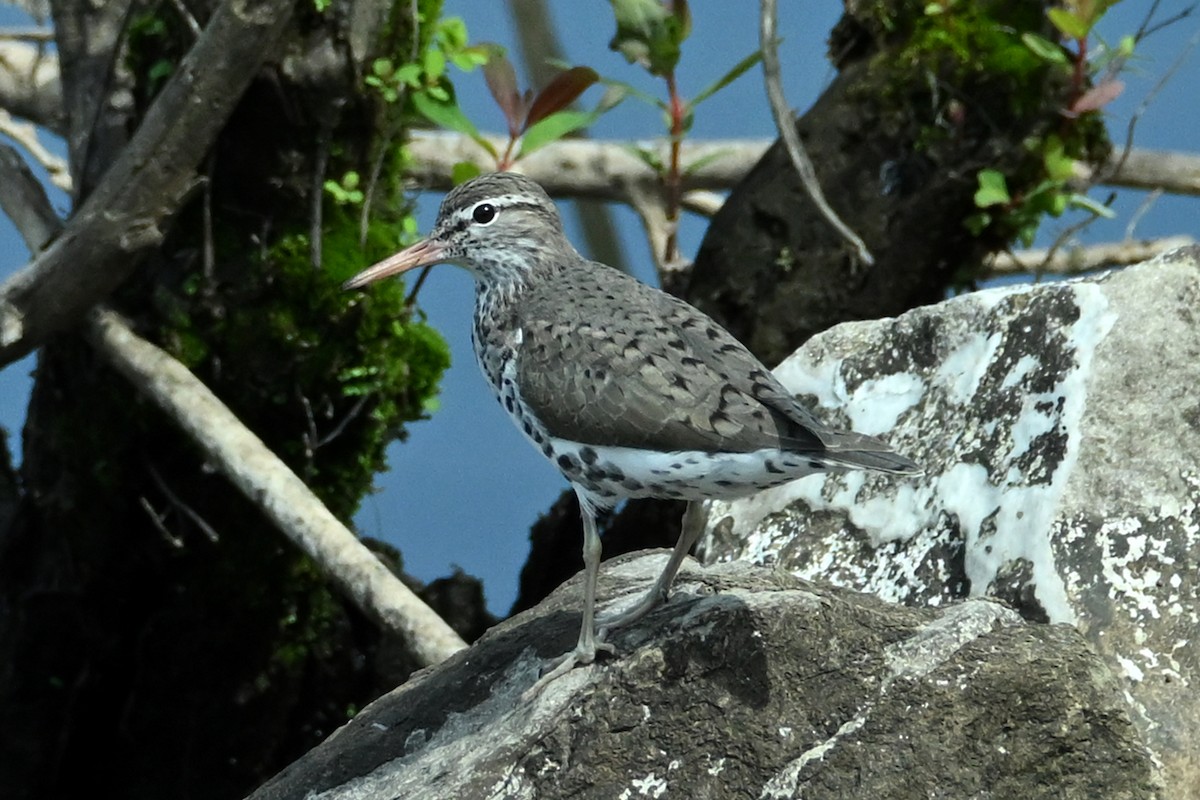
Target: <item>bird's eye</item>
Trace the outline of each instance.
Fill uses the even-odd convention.
[[[482,225],[490,224],[496,218],[497,214],[496,208],[491,203],[481,203],[475,207],[472,213],[472,217],[475,222]]]

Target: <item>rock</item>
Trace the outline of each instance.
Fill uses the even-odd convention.
[[[1200,351],[1200,248],[1188,248],[1129,269],[1079,281],[1002,288],[966,295],[889,320],[840,326],[809,342],[776,371],[791,390],[816,397],[825,417],[886,438],[927,468],[926,477],[908,483],[857,474],[803,480],[743,501],[711,504],[705,551],[708,561],[744,559],[917,606],[940,606],[965,597],[999,597],[1032,621],[1070,624],[1082,632],[1118,677],[1136,723],[1161,763],[1170,798],[1200,797],[1200,439],[1200,398],[1196,388]]]
[[[1030,624],[996,601],[970,600],[933,610],[906,607],[738,563],[703,569],[685,565],[674,598],[632,628],[614,633],[618,656],[571,672],[528,701],[521,698],[540,668],[573,645],[579,620],[578,577],[536,608],[489,630],[476,644],[372,703],[340,730],[253,795],[258,800],[314,798],[407,798],[465,800],[480,798],[890,798],[1158,798],[1151,759],[1131,722],[1118,683],[1079,633],[1071,626]],[[657,553],[621,557],[601,570],[603,608],[631,602],[648,587],[666,560]]]

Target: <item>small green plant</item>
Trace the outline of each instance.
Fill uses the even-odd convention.
[[[1123,39],[1103,76],[1091,84],[1088,41],[1097,22],[1117,0],[1064,0],[1063,5],[1047,9],[1047,17],[1063,41],[1053,42],[1029,31],[1020,35],[1021,43],[1037,58],[1055,67],[1070,69],[1071,100],[1060,112],[1063,119],[1062,136],[1052,134],[1028,143],[1031,154],[1039,157],[1042,179],[1030,189],[1017,195],[1010,191],[1006,175],[995,169],[983,169],[978,173],[974,204],[980,210],[967,217],[964,224],[976,235],[995,225],[1027,247],[1032,244],[1041,220],[1047,215],[1058,217],[1071,208],[1083,209],[1096,217],[1112,218],[1113,214],[1109,208],[1073,189],[1071,184],[1078,172],[1079,161],[1069,153],[1064,138],[1079,118],[1099,110],[1120,95],[1125,85],[1115,77],[1120,65],[1133,52],[1133,38]]]
[[[570,110],[569,106],[587,89],[599,80],[599,75],[592,68],[577,66],[562,70],[543,88],[535,94],[532,90],[519,91],[514,69],[504,53],[496,48],[483,70],[488,87],[505,118],[509,140],[502,154],[488,143],[487,148],[501,170],[508,169],[516,160],[553,141],[592,124],[608,108],[603,105],[590,112]],[[513,153],[519,141],[520,149]]]
[[[488,61],[487,48],[470,45],[465,24],[459,17],[450,17],[438,21],[427,45],[414,61],[402,62],[386,57],[375,59],[365,80],[366,84],[376,90],[386,103],[395,104],[408,97],[416,111],[427,117],[430,109],[436,114],[443,108],[451,108],[461,116],[453,97],[453,88],[447,73],[448,63],[468,73]],[[443,124],[438,119],[429,118],[437,124]]]
[[[361,205],[364,199],[364,194],[361,188],[361,180],[358,171],[351,170],[346,172],[340,182],[332,179],[326,180],[323,186],[326,193],[339,205]]]
[[[974,202],[979,211],[969,216],[965,222],[969,230],[978,235],[995,222],[1001,221],[1025,247],[1031,246],[1041,221],[1046,214],[1057,218],[1070,208],[1083,209],[1098,217],[1112,218],[1113,211],[1083,194],[1071,190],[1069,184],[1075,174],[1077,161],[1066,154],[1061,140],[1055,136],[1050,136],[1040,143],[1043,147],[1042,156],[1045,178],[1032,189],[1015,199],[1008,189],[1006,175],[994,169],[983,169],[977,174],[978,187],[974,196]]]
[[[644,148],[635,148],[634,152],[662,178],[667,196],[666,216],[671,227],[662,257],[665,264],[679,261],[678,242],[676,230],[682,202],[682,179],[689,171],[697,169],[716,155],[685,167],[680,162],[682,140],[692,128],[696,107],[756,65],[762,54],[756,51],[737,62],[732,68],[688,102],[678,92],[675,71],[681,55],[683,43],[691,32],[692,20],[687,0],[610,0],[618,28],[609,48],[621,53],[630,62],[641,66],[654,76],[665,80],[668,98],[664,100],[646,94],[627,84],[615,81],[605,81],[660,109],[664,114],[670,145],[669,161],[664,165],[657,154]]]

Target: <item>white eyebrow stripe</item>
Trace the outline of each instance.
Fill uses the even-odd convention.
[[[454,212],[453,218],[456,223],[467,223],[471,221],[473,210],[482,203],[489,203],[495,206],[498,211],[512,206],[534,206],[539,205],[536,198],[528,194],[520,193],[515,194],[511,193],[492,197],[482,198]]]

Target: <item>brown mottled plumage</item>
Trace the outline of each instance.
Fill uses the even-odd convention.
[[[918,466],[873,437],[830,429],[788,393],[767,368],[716,322],[690,305],[607,266],[581,257],[566,237],[554,203],[535,182],[513,173],[494,173],[473,179],[447,194],[431,237],[364,271],[346,284],[349,289],[423,265],[447,262],[466,267],[476,278],[475,320],[472,338],[479,363],[497,396],[526,436],[563,472],[579,496],[584,515],[585,609],[578,647],[544,681],[594,657],[598,649],[611,649],[593,631],[594,590],[600,555],[594,515],[627,497],[662,497],[694,500],[739,497],[819,471],[859,469],[919,476]],[[685,519],[685,530],[660,580],[642,602],[605,626],[632,623],[665,597],[673,577],[698,532],[694,519]]]

